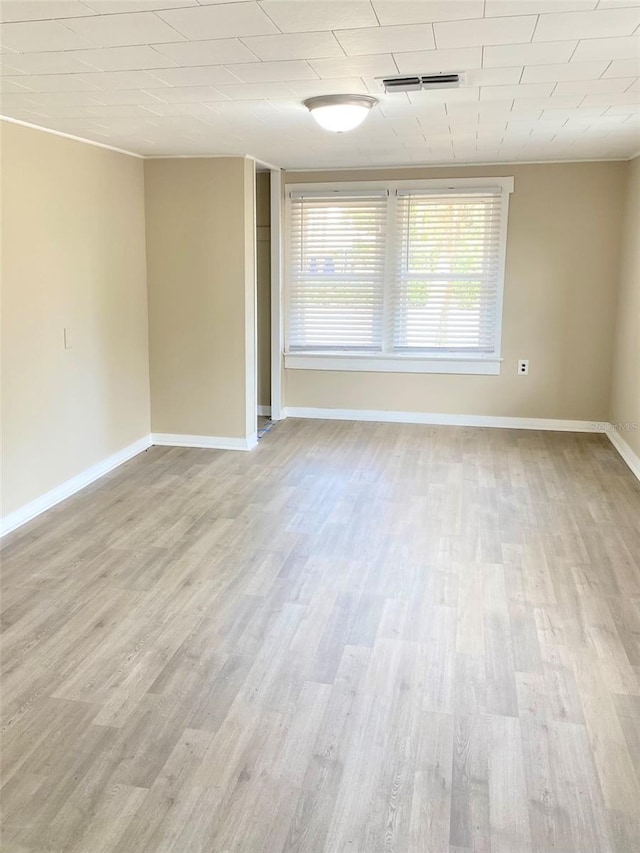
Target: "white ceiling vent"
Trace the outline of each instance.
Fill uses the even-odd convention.
[[[385,92],[389,93],[398,92],[412,92],[424,90],[452,88],[458,88],[463,80],[463,73],[446,73],[426,75],[401,75],[380,79]]]

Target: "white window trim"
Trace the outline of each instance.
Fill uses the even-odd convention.
[[[514,190],[514,177],[478,177],[472,178],[447,178],[422,180],[300,183],[286,185],[285,247],[284,306],[285,331],[284,368],[291,369],[369,372],[434,373],[488,375],[500,375],[502,361],[501,357],[505,263],[506,252],[509,196]],[[501,187],[504,208],[501,224],[499,266],[499,282],[496,309],[496,342],[494,352],[487,354],[462,354],[449,352],[409,355],[403,354],[375,353],[288,351],[288,301],[290,242],[290,194],[302,192],[342,192],[387,189],[390,193],[407,189],[440,191],[446,189],[493,187]]]

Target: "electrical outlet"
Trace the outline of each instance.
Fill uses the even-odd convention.
[[[526,359],[522,359],[518,361],[517,371],[518,375],[528,375],[529,369],[529,361]]]

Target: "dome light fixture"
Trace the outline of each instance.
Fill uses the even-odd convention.
[[[364,121],[372,107],[377,103],[376,97],[357,95],[328,95],[309,98],[303,102],[319,125],[325,129],[333,132],[340,133],[355,129]]]

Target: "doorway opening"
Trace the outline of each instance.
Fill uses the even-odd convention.
[[[281,314],[282,288],[281,257],[282,205],[282,171],[268,163],[255,161],[255,167],[255,266],[255,312],[255,357],[253,365],[253,376],[254,410],[258,439],[266,435],[275,423],[287,416],[282,401],[283,366],[282,361],[282,337],[283,323]]]

